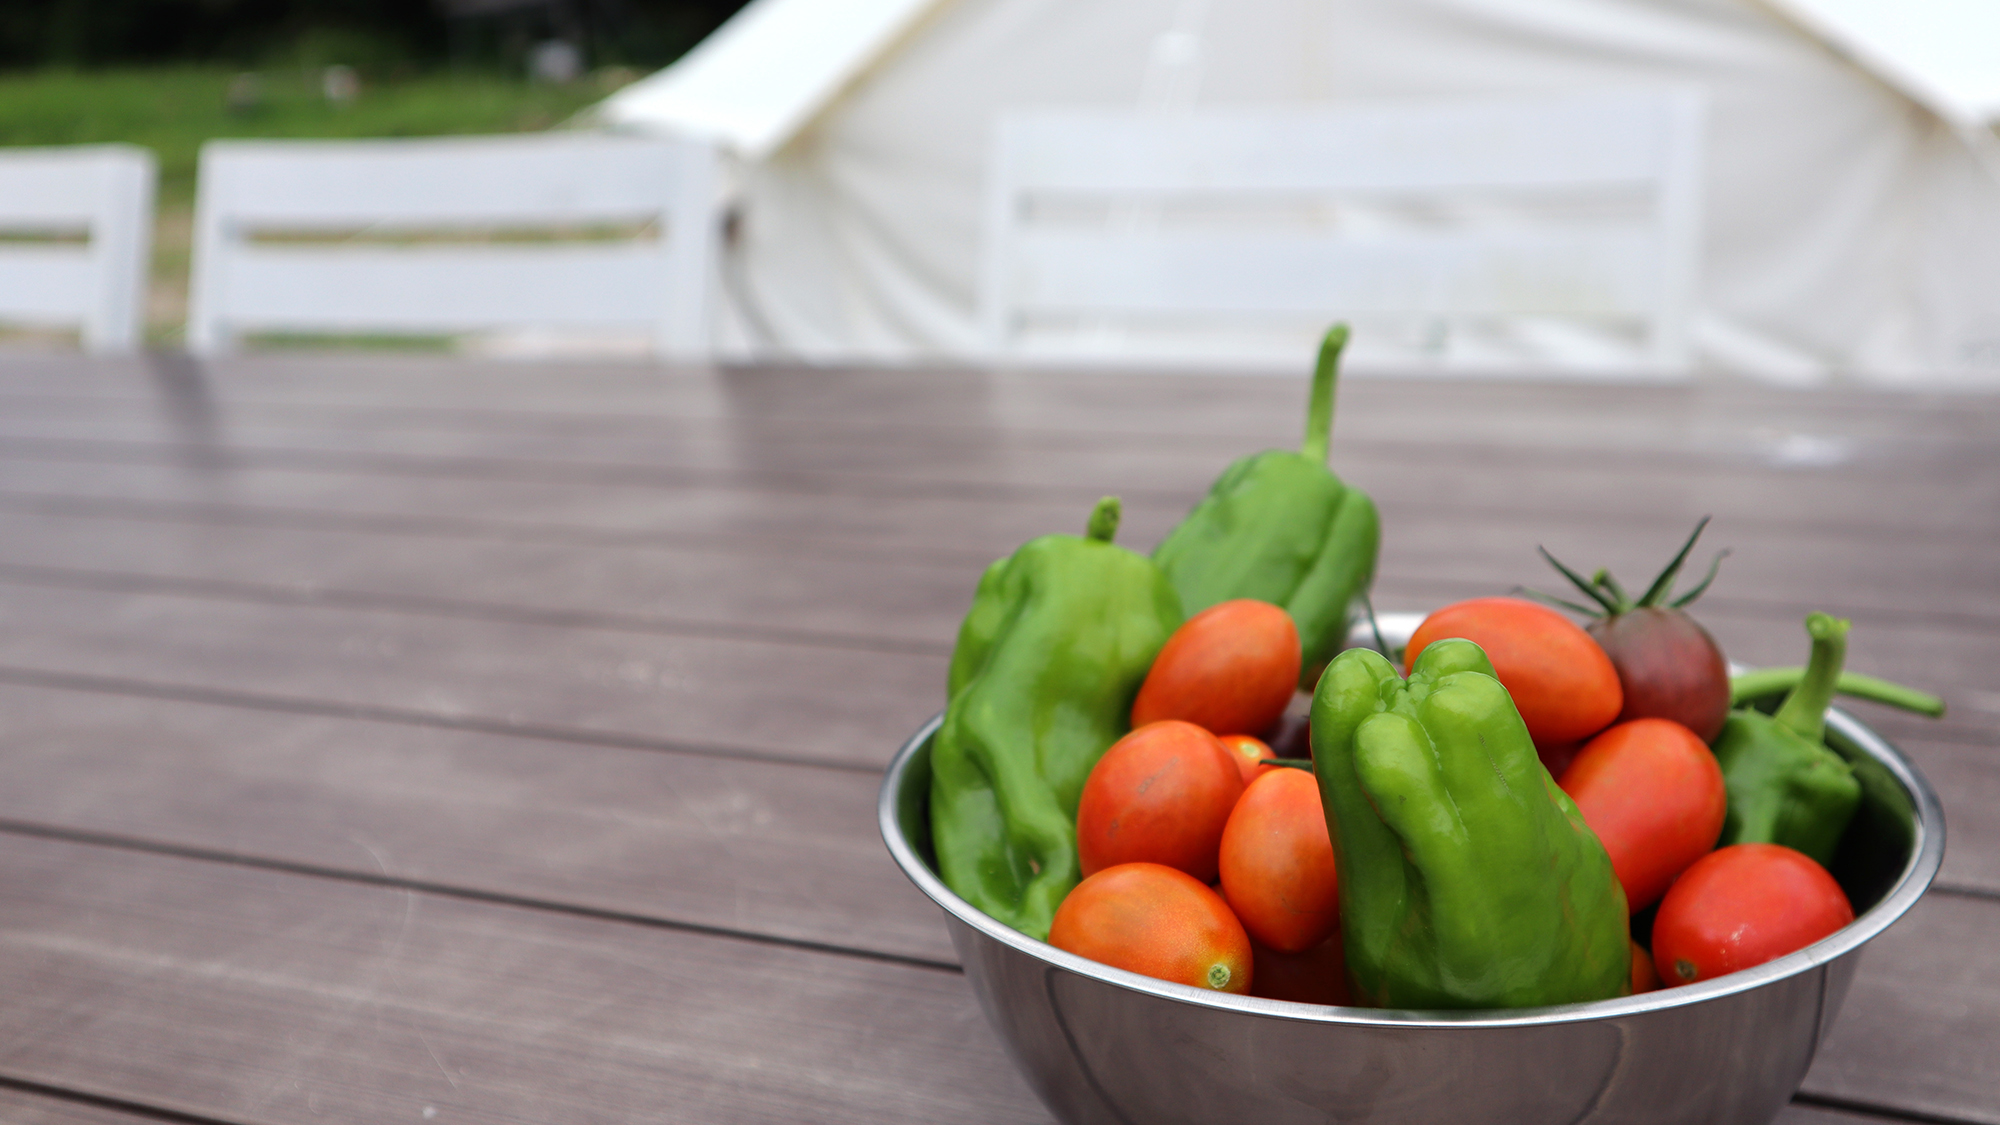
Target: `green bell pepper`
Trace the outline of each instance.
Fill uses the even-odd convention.
[[[942,880],[969,903],[1032,937],[1045,940],[1057,906],[1081,877],[1073,826],[1082,787],[1097,760],[1128,728],[1132,702],[1157,653],[1182,620],[1178,595],[1150,560],[1111,543],[1121,515],[1118,500],[1106,497],[1094,509],[1086,536],[1048,535],[1031,541],[985,570],[961,628],[949,670],[947,711],[932,744],[931,832]]]
[[[1348,967],[1356,995],[1378,1007],[1441,1009],[1539,1006],[1609,998],[1630,991],[1630,942],[1626,899],[1602,844],[1545,770],[1515,706],[1480,647],[1466,639],[1435,641],[1419,655],[1406,682],[1387,659],[1368,649],[1349,649],[1334,659],[1316,689],[1311,711],[1314,762],[1340,874],[1342,923]]]
[[[1338,360],[1349,334],[1345,324],[1333,326],[1323,341],[1312,387],[1305,440],[1300,451],[1268,450],[1239,459],[1224,471],[1204,498],[1152,553],[1172,581],[1189,616],[1230,599],[1251,598],[1279,605],[1290,613],[1300,633],[1302,652],[1300,687],[1309,691],[1332,656],[1343,647],[1356,609],[1372,583],[1379,550],[1380,531],[1378,510],[1367,494],[1345,484],[1327,468]]]
[[[1844,659],[1849,621],[1814,612],[1805,621],[1813,645],[1806,671],[1772,716],[1748,708],[1732,711],[1713,745],[1726,785],[1728,806],[1719,846],[1756,842],[1777,843],[1799,850],[1825,866],[1831,864],[1838,842],[1859,805],[1862,790],[1850,764],[1823,744],[1824,716],[1837,687]]]

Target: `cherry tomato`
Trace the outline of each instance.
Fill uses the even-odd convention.
[[[1262,764],[1264,760],[1274,756],[1272,749],[1256,736],[1241,734],[1219,735],[1225,747],[1231,751],[1241,772],[1246,786],[1263,774],[1284,767]]]
[[[1776,844],[1750,843],[1721,848],[1700,859],[1679,877],[1662,901],[1652,931],[1653,960],[1660,977],[1666,984],[1686,984],[1753,967],[1810,945],[1849,924],[1855,916],[1843,891],[1823,867],[1800,852]]]
[[[1326,940],[1302,953],[1281,953],[1260,944],[1253,938],[1253,981],[1251,996],[1305,1003],[1346,1006],[1352,1004],[1341,932],[1337,927]]]
[[[1604,845],[1633,913],[1646,908],[1663,896],[1678,875],[1713,849],[1722,829],[1727,808],[1727,795],[1721,770],[1712,752],[1693,731],[1670,719],[1642,718],[1615,725],[1588,742],[1559,780],[1560,787],[1574,800],[1586,823]]]
[[[1662,985],[1650,955],[1634,940],[1632,948],[1631,991],[1635,995],[1659,989]]]
[[[1085,782],[1078,807],[1077,836],[1082,872],[1087,876],[1121,863],[1148,862],[1174,867],[1210,884],[1217,878],[1219,845],[1224,828],[1244,785],[1236,755],[1209,732],[1189,722],[1168,720],[1145,725],[1126,735],[1105,752]]]
[[[1276,766],[1271,773],[1254,781],[1238,800],[1220,839],[1220,877],[1223,896],[1253,939],[1280,953],[1301,953],[1323,942],[1339,925],[1338,890],[1334,854],[1316,778],[1304,770]]]
[[[1589,634],[1553,609],[1518,598],[1490,597],[1462,601],[1435,611],[1415,630],[1406,649],[1405,676],[1424,647],[1437,640],[1454,637],[1472,640],[1484,650],[1538,746],[1588,738],[1610,724],[1619,714],[1624,700],[1617,672],[1606,653]]]
[[[1165,719],[1182,719],[1219,734],[1262,732],[1272,725],[1283,713],[1294,692],[1302,658],[1298,632],[1288,612],[1275,605],[1249,598],[1222,602],[1190,617],[1165,643],[1138,692],[1131,712],[1134,727]]]
[[[1121,969],[1183,984],[1240,994],[1249,993],[1253,978],[1252,952],[1247,934],[1221,898],[1208,887],[1181,871],[1153,863],[1127,863],[1105,869],[1081,881],[1056,909],[1048,941],[1056,947]]]

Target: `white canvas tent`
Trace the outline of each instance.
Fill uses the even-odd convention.
[[[680,63],[615,95],[599,111],[605,125],[708,137],[738,158],[734,242],[725,252],[726,351],[824,361],[978,359],[979,202],[994,121],[1005,109],[1039,106],[1309,106],[1395,98],[1485,97],[1651,84],[1702,89],[1709,105],[1695,343],[1704,366],[1802,383],[1833,377],[1898,382],[2000,384],[2000,159],[1990,121],[2000,102],[2000,4],[1982,0],[1235,0],[757,0]]]

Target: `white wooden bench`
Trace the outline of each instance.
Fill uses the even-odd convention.
[[[226,353],[245,333],[446,334],[504,329],[645,332],[658,355],[699,359],[709,352],[708,286],[715,231],[717,161],[710,147],[685,142],[577,133],[421,140],[209,142],[201,152],[187,341],[196,354]]]
[[[1590,350],[1591,360],[1661,371],[1685,370],[1700,226],[1701,101],[1690,92],[1655,90],[1456,102],[1360,103],[1308,110],[1208,109],[1181,113],[1083,109],[1022,110],[999,120],[989,174],[980,309],[987,344],[1000,359],[1309,363],[1312,340],[1336,317],[1382,325],[1387,332],[1357,332],[1357,351],[1390,335],[1406,339],[1415,358],[1449,364],[1478,356],[1454,346],[1468,326],[1561,334],[1566,323],[1631,341],[1629,352]]]
[[[0,150],[0,321],[30,326],[78,329],[85,349],[99,353],[131,352],[142,343],[157,163],[149,150],[127,144]]]

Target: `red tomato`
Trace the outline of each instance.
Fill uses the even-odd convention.
[[[1663,983],[1686,984],[1753,967],[1808,946],[1849,924],[1855,916],[1843,891],[1823,867],[1800,852],[1776,844],[1750,843],[1721,848],[1700,859],[1678,879],[1662,901],[1653,926],[1653,960]]]
[[[1632,941],[1632,950],[1631,991],[1635,995],[1659,989],[1662,985],[1650,956],[1637,942]]]
[[[1559,780],[1560,787],[1575,801],[1583,818],[1604,845],[1633,913],[1646,908],[1665,894],[1677,876],[1713,848],[1722,829],[1727,808],[1727,795],[1721,770],[1712,752],[1693,731],[1670,719],[1644,718],[1624,722],[1603,732],[1585,746]]]
[[[1284,767],[1262,764],[1263,760],[1274,756],[1273,751],[1260,739],[1252,735],[1231,734],[1219,736],[1225,747],[1231,751],[1241,772],[1246,786],[1263,774]]]
[[[1323,942],[1339,925],[1338,892],[1335,859],[1316,778],[1304,770],[1276,766],[1271,773],[1256,780],[1243,793],[1230,816],[1220,842],[1220,877],[1222,894],[1253,939],[1280,953],[1301,953]]]
[[[1125,736],[1107,750],[1085,782],[1078,807],[1077,836],[1082,872],[1087,876],[1121,863],[1148,862],[1174,867],[1210,884],[1217,878],[1219,843],[1230,813],[1245,788],[1236,755],[1205,729],[1188,722],[1169,720],[1143,726]]]
[[[1412,635],[1406,650],[1405,676],[1422,650],[1436,640],[1454,637],[1472,640],[1484,650],[1538,746],[1588,738],[1610,724],[1620,712],[1624,698],[1616,670],[1601,646],[1586,632],[1553,609],[1522,599],[1492,596],[1459,602],[1433,612]]]
[[[1253,981],[1251,996],[1305,1003],[1347,1006],[1353,1003],[1348,982],[1341,931],[1337,927],[1325,941],[1302,953],[1280,953],[1251,940],[1253,959]]]
[[[1302,658],[1298,632],[1288,612],[1276,605],[1247,598],[1221,602],[1189,618],[1165,643],[1138,692],[1131,712],[1134,727],[1165,719],[1182,719],[1219,734],[1262,732],[1271,726],[1283,713],[1294,692]]]
[[[1174,982],[1239,994],[1249,993],[1253,977],[1252,953],[1248,936],[1222,899],[1211,889],[1179,870],[1151,863],[1128,863],[1109,868],[1083,880],[1060,904],[1052,922],[1049,943],[1059,948],[1118,968]]]

